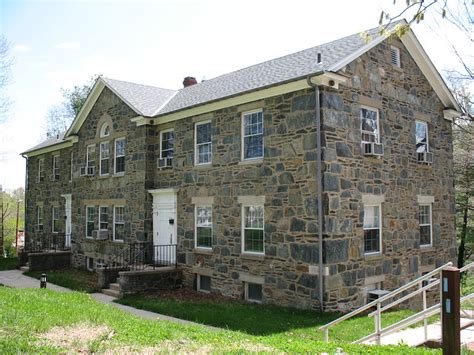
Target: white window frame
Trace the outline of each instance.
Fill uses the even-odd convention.
[[[204,275],[197,274],[197,291],[204,293],[206,293],[210,294],[211,292],[211,290],[206,290],[201,288],[201,277],[209,277],[210,281],[210,287],[212,290],[212,277]]]
[[[246,301],[254,303],[259,303],[260,305],[263,301],[263,284],[252,282],[245,282],[245,295],[244,297]],[[260,300],[253,299],[249,298],[249,292],[248,290],[249,284],[259,285],[261,287],[261,291],[262,299]]]
[[[365,218],[365,208],[368,207],[378,207],[379,211],[379,227],[378,225],[379,235],[379,249],[378,251],[374,251],[366,252],[365,249],[365,233],[363,236],[363,246],[364,254],[365,256],[370,255],[375,255],[382,254],[382,204],[365,204],[364,207],[364,220]],[[373,228],[367,229],[363,226],[363,230],[374,230],[378,228]]]
[[[39,232],[39,226],[42,226],[42,231],[44,231],[44,219],[43,210],[43,206],[39,205],[36,206],[37,209],[36,214],[36,218],[37,222],[36,224],[36,228]]]
[[[241,222],[241,229],[242,233],[241,237],[242,241],[242,247],[241,245],[242,254],[261,255],[265,255],[265,209],[263,204],[242,204],[241,215],[242,215]],[[263,224],[262,228],[250,228],[253,230],[262,230],[262,244],[263,248],[262,252],[251,251],[247,251],[246,249],[245,240],[245,221],[246,217],[245,210],[248,207],[261,207],[263,210]]]
[[[110,125],[107,121],[106,123],[102,124],[99,135],[100,138],[106,137],[110,136],[111,130]],[[106,130],[108,127],[108,133]]]
[[[125,155],[126,157],[125,150],[126,149],[125,142],[125,137],[123,137],[115,139],[114,144],[114,174],[121,174],[125,173]],[[123,171],[117,172],[117,158],[122,158],[120,157],[124,157],[124,164]],[[118,155],[117,152],[117,142],[119,142],[122,141],[124,142],[124,154],[122,155]]]
[[[195,248],[200,249],[212,250],[213,222],[213,212],[212,205],[207,204],[205,205],[197,205],[196,203],[195,208],[194,229],[195,241],[194,246],[195,244]],[[198,227],[206,228],[210,228],[209,227],[203,226],[199,226],[198,223],[198,208],[210,208],[211,210],[211,227],[210,225],[211,233],[211,246],[198,246],[198,235],[197,230],[198,232]]]
[[[52,206],[51,211],[51,229],[52,233],[59,233],[59,229],[60,215],[59,207],[55,206]],[[56,231],[55,226],[55,221],[57,221],[57,225],[58,229]],[[55,211],[57,211],[57,219],[55,219]]]
[[[398,47],[392,46],[390,48],[390,61],[393,66],[399,68],[401,68],[400,51],[400,50]],[[393,58],[392,54],[395,53],[396,57],[396,63],[393,62]]]
[[[110,141],[101,141],[99,145],[99,174],[100,176],[104,176],[109,175],[110,171]],[[103,173],[102,170],[102,160],[107,160],[108,167],[108,171],[107,173]],[[107,158],[103,158],[103,151],[102,147],[106,144],[107,144],[107,148],[108,154]]]
[[[85,228],[85,232],[86,238],[92,239],[93,237],[93,235],[88,235],[88,225],[91,221],[93,223],[93,227],[92,230],[96,229],[95,228],[95,220],[94,222],[95,214],[95,206],[88,205],[87,207],[86,205],[86,216],[85,221],[86,219]],[[89,213],[88,213],[90,208],[94,209],[93,210],[93,215],[92,220],[89,220]]]
[[[114,205],[113,208],[113,241],[116,242],[124,242],[124,239],[116,239],[116,224],[123,224],[125,230],[125,206],[123,205]],[[117,222],[117,208],[123,208],[123,221]]]
[[[91,144],[87,146],[86,151],[86,169],[91,166],[94,166],[95,168],[95,152],[96,146],[95,144]],[[93,157],[94,159],[92,160],[88,158]],[[93,165],[91,164],[92,162],[93,164]],[[87,174],[87,169],[86,172]]]
[[[375,137],[375,142],[372,143],[375,143],[380,144],[381,140],[380,116],[380,113],[378,108],[371,107],[369,106],[361,105],[359,109],[360,130],[361,132],[361,142],[364,143],[371,143],[373,142],[365,141],[363,138],[363,134],[374,135]],[[363,122],[362,109],[368,110],[376,112],[377,116],[377,133],[375,134],[371,132],[363,130]]]
[[[264,126],[265,122],[264,118],[263,109],[258,109],[256,110],[242,112],[241,117],[241,160],[244,161],[261,160],[264,158],[265,136],[265,131]],[[262,138],[262,156],[257,157],[245,158],[245,138],[248,137],[253,136],[257,136],[256,134],[252,135],[245,135],[245,116],[250,115],[255,113],[261,113],[262,115],[262,134],[261,132]]]
[[[430,243],[428,244],[421,244],[421,232],[420,235],[420,248],[422,248],[431,247],[433,244],[433,228],[432,209],[432,203],[420,203],[419,205],[419,209],[423,206],[424,208],[426,205],[429,209],[429,224],[423,224],[419,223],[419,227],[426,226],[430,225]]]
[[[56,179],[56,175],[59,181],[60,173],[59,175],[60,170],[59,165],[59,161],[60,155],[58,154],[56,154],[52,156],[52,174],[54,177],[54,181],[58,181]]]
[[[70,159],[70,177],[69,182],[72,182],[73,178],[73,152],[71,152]]]
[[[164,133],[173,132],[173,136],[174,134],[174,129],[172,128],[170,129],[162,130],[160,133],[160,158],[165,158],[163,155],[162,142],[163,144],[163,137]],[[169,149],[165,150],[168,151],[172,150],[173,152],[173,156],[174,158],[175,148],[173,143],[173,149]],[[172,138],[175,139],[175,137]],[[165,157],[168,158],[170,157]]]
[[[194,146],[195,154],[195,165],[211,165],[212,163],[213,156],[212,151],[212,124],[211,120],[206,120],[208,121],[203,121],[195,123],[195,129],[194,136],[195,148]],[[198,127],[207,124],[211,124],[211,138],[210,142],[200,143],[197,142],[197,137]],[[199,146],[209,145],[210,147],[210,158],[209,162],[199,162]]]
[[[99,230],[105,229],[108,230],[109,220],[109,211],[108,213],[109,206],[104,205],[100,205],[99,208]],[[102,221],[102,214],[101,209],[102,209],[104,208],[106,209],[107,219],[106,221]],[[107,224],[107,228],[102,228],[101,224],[103,223],[105,223]]]
[[[37,182],[41,182],[44,181],[44,158],[40,158],[38,161],[38,171]]]
[[[426,152],[430,152],[429,137],[429,130],[428,123],[424,121],[416,120],[415,123],[415,150],[418,154],[417,150],[416,143],[416,125],[419,124],[423,125],[425,126],[426,134]]]

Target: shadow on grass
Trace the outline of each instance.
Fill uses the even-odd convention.
[[[89,293],[98,292],[99,290],[97,286],[98,277],[96,273],[81,269],[73,268],[44,271],[28,271],[23,274],[38,279],[39,279],[44,272],[47,276],[47,282],[48,282],[67,288],[77,291]]]

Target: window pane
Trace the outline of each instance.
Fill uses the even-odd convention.
[[[380,250],[380,240],[379,236],[380,232],[379,229],[370,229],[368,230],[364,230],[364,252],[366,253],[375,252],[379,252]]]
[[[245,228],[254,228],[263,229],[264,217],[263,206],[247,206],[244,208],[245,218]]]
[[[125,140],[121,139],[122,140],[117,140],[116,143],[115,152],[116,156],[124,156],[125,154]]]
[[[245,149],[244,154],[244,158],[252,158],[263,157],[263,135],[257,135],[253,136],[249,136],[244,138],[244,145]]]
[[[116,224],[115,227],[115,234],[114,239],[117,240],[123,240],[124,238],[124,224]]]
[[[379,213],[379,206],[365,206],[364,209],[364,229],[376,228],[380,228]]]
[[[212,228],[206,227],[197,227],[197,246],[200,247],[208,247],[208,248],[212,247]]]
[[[123,156],[121,157],[117,157],[116,160],[116,172],[124,172],[125,170],[125,157]]]
[[[427,126],[425,123],[421,122],[416,122],[416,151],[419,152],[424,152],[428,151],[427,148]]]
[[[431,226],[429,225],[425,226],[420,226],[420,245],[430,245],[431,243]]]
[[[367,108],[361,108],[361,116],[362,142],[378,142],[379,132],[378,126],[377,119],[378,112],[376,110],[372,110]]]
[[[210,143],[206,143],[204,144],[198,145],[198,164],[203,164],[212,162],[211,161],[211,153],[212,147]]]
[[[174,132],[172,131],[168,131],[170,132],[163,132],[162,135],[161,149],[163,153],[168,150],[173,150],[174,146]],[[172,157],[172,151],[170,156],[169,153],[165,156],[168,157]],[[162,157],[165,157],[163,154],[162,153]]]
[[[211,290],[211,279],[209,276],[205,276],[199,275],[200,280],[200,290],[210,292]]]
[[[196,126],[197,131],[196,134],[196,143],[198,144],[211,142],[211,123],[209,122],[210,123],[201,124]]]
[[[247,296],[248,300],[261,301],[262,301],[262,285],[252,283],[248,283],[247,285],[247,289],[248,293]]]
[[[250,252],[257,252],[261,253],[264,251],[263,244],[263,230],[259,229],[245,229],[245,237],[244,235],[245,241],[244,240],[245,246],[245,251]]]

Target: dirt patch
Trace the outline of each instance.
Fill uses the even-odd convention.
[[[69,351],[78,352],[89,352],[92,346],[96,347],[98,342],[112,338],[113,334],[112,330],[106,326],[98,326],[82,323],[83,324],[78,324],[67,327],[54,327],[47,332],[39,336],[43,345],[50,345],[61,348],[65,348]]]

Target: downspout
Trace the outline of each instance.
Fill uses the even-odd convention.
[[[319,263],[318,267],[319,283],[319,290],[320,312],[324,312],[324,279],[323,256],[323,217],[322,194],[322,157],[321,134],[320,90],[319,86],[315,84],[311,81],[311,77],[307,77],[307,82],[310,87],[314,88],[315,92],[315,122],[317,130],[316,132],[317,136],[316,140],[317,146],[317,171],[316,175],[317,191],[317,200],[318,222],[318,258]]]
[[[23,154],[20,155],[24,158],[25,158],[25,163],[26,167],[25,172],[25,184],[24,195],[25,193],[24,200],[24,247],[26,247],[28,239],[28,237],[27,239],[29,233],[26,232],[26,226],[27,220],[26,216],[27,212],[27,206],[28,202],[27,198],[28,178],[28,169],[29,161],[28,157]]]

